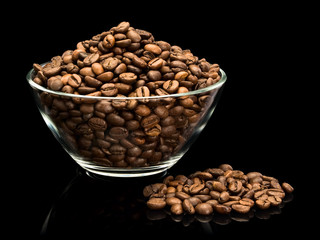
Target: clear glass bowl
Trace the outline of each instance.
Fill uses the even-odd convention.
[[[217,104],[221,89],[227,78],[225,72],[220,69],[219,73],[220,77],[219,81],[207,87],[184,93],[145,97],[106,97],[71,94],[47,89],[32,81],[35,74],[33,68],[27,75],[27,80],[30,86],[39,110],[47,125],[59,142],[71,157],[83,168],[91,173],[105,176],[118,177],[141,177],[160,173],[172,167],[187,151],[202,131],[212,114]]]

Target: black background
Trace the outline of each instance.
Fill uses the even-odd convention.
[[[10,17],[11,25],[4,28],[10,32],[4,40],[3,48],[10,51],[12,59],[8,65],[11,84],[18,92],[17,96],[10,104],[9,108],[11,119],[4,119],[11,125],[4,150],[10,158],[9,175],[5,177],[5,185],[9,187],[8,200],[12,205],[8,205],[10,229],[12,235],[22,234],[28,236],[39,237],[41,229],[50,210],[55,205],[64,204],[60,197],[79,170],[76,164],[61,147],[50,132],[37,109],[26,81],[25,76],[34,62],[41,63],[48,61],[52,56],[61,55],[66,49],[74,49],[78,42],[109,29],[122,21],[129,21],[133,27],[152,32],[156,40],[163,40],[186,49],[191,49],[195,55],[206,58],[209,62],[218,63],[227,75],[228,79],[217,107],[203,132],[185,155],[168,173],[173,174],[185,174],[226,163],[244,172],[258,171],[290,183],[296,188],[293,200],[284,207],[281,214],[273,215],[267,220],[255,218],[246,223],[234,221],[230,224],[223,226],[212,224],[212,237],[225,235],[241,238],[249,235],[291,237],[303,231],[310,231],[303,223],[313,221],[301,215],[305,213],[303,187],[309,180],[301,176],[310,169],[308,151],[304,145],[306,141],[304,120],[303,95],[304,89],[299,86],[302,76],[299,55],[305,45],[297,33],[303,31],[302,17],[297,8],[264,6],[220,6],[216,3],[192,2],[174,5],[171,3],[157,2],[138,5],[131,3],[74,3],[70,6],[57,2],[44,5],[20,6],[26,9],[23,13],[13,11]],[[155,223],[136,221],[135,226],[130,218],[119,222],[118,227],[113,228],[114,224],[109,221],[91,224],[86,231],[86,225],[69,221],[71,232],[76,228],[82,233],[92,234],[93,229],[106,235],[117,232],[123,237],[127,230],[131,235],[169,234],[174,232],[183,236],[203,234],[203,225],[196,223],[188,227],[183,227],[182,223],[171,221],[159,221]],[[157,181],[157,179],[146,179],[141,182],[134,180],[122,191],[136,190],[133,195],[138,197],[143,185]],[[119,190],[113,190],[119,183],[118,179],[111,182],[93,184],[93,189],[110,189],[118,195]],[[100,196],[93,193],[91,199],[84,184],[84,192],[80,200],[74,199],[75,203],[94,204],[94,198]],[[75,214],[80,220],[84,217],[79,206]],[[113,209],[114,218],[117,219],[117,211]],[[131,197],[126,196],[129,207]]]

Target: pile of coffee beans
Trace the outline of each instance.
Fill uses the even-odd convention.
[[[143,190],[143,195],[148,198],[147,205],[151,210],[157,210],[169,207],[172,214],[178,215],[186,213],[191,215],[196,213],[202,215],[209,215],[215,212],[222,214],[228,214],[232,211],[243,214],[248,213],[251,208],[255,206],[260,209],[267,209],[271,206],[277,206],[281,204],[286,193],[292,193],[294,188],[284,181],[281,185],[276,178],[264,175],[259,172],[250,172],[246,174],[239,170],[234,170],[230,164],[223,164],[216,168],[210,168],[203,171],[198,171],[188,176],[180,175],[174,177],[171,175],[166,177],[162,183],[157,183],[146,186]]]
[[[50,116],[63,137],[64,145],[76,152],[84,160],[92,161],[106,166],[123,167],[140,167],[152,165],[166,159],[179,150],[213,101],[215,96],[214,91],[209,91],[200,95],[191,95],[173,98],[170,94],[185,93],[212,85],[221,79],[220,68],[218,64],[210,64],[205,58],[200,59],[190,51],[164,41],[156,41],[150,32],[131,27],[129,22],[122,22],[117,26],[113,27],[109,30],[96,35],[89,40],[78,42],[75,50],[67,50],[60,56],[53,57],[50,62],[44,65],[37,64],[33,65],[34,72],[33,81],[47,89],[75,95],[75,97],[61,96],[44,91],[40,93],[40,98],[44,107],[42,111]],[[122,97],[140,97],[159,96],[168,95],[168,97],[153,99],[130,99]],[[80,98],[83,96],[116,97],[112,99],[104,99]]]

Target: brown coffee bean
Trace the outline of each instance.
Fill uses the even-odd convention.
[[[112,48],[115,44],[115,39],[113,35],[109,34],[108,35],[107,34],[103,40],[102,44],[105,48],[109,49],[107,48]]]
[[[267,209],[269,208],[271,204],[270,201],[266,200],[268,199],[262,200],[264,199],[259,199],[255,201],[256,206],[259,208],[265,210],[263,209]]]
[[[151,112],[150,108],[148,106],[144,105],[140,104],[142,105],[138,105],[135,110],[135,113],[139,115],[140,116],[144,117],[149,115]]]
[[[137,97],[148,97],[150,96],[150,92],[148,87],[144,86],[137,88],[136,91]]]
[[[198,194],[203,188],[204,190],[205,184],[194,184],[192,185],[191,185],[189,189],[191,195],[192,194]]]
[[[48,88],[55,91],[59,91],[64,85],[62,81],[61,82],[61,78],[54,76],[55,77],[50,77],[47,82],[47,84]]]
[[[92,70],[95,75],[99,75],[103,73],[104,71],[103,67],[100,63],[96,62],[91,65]]]
[[[105,70],[108,71],[112,71],[120,64],[120,60],[118,58],[112,57],[110,57],[102,61],[102,65]]]
[[[231,207],[219,204],[213,206],[214,211],[215,211],[220,214],[228,214],[230,213],[232,209]]]
[[[118,89],[115,84],[111,83],[105,83],[107,84],[103,84],[100,89],[101,89],[102,96],[103,95],[108,97],[115,96],[118,94]]]
[[[159,198],[152,198],[147,201],[147,205],[150,209],[154,210],[158,210],[162,209],[166,206],[166,202],[163,199]]]
[[[160,71],[156,70],[150,70],[149,72],[148,70],[147,76],[150,81],[159,81],[161,79],[161,75]]]
[[[101,86],[102,84],[102,82],[94,78],[89,76],[85,76],[84,80],[87,86],[97,88]]]
[[[282,182],[282,186],[281,184],[283,190],[287,193],[292,193],[294,190],[294,188],[289,184],[285,182],[283,184]]]
[[[164,62],[165,61],[161,58],[157,58],[159,57],[155,58],[149,61],[148,64],[149,69],[156,70],[161,68]]]
[[[226,191],[222,192],[220,193],[222,194],[220,194],[218,199],[219,203],[224,203],[228,201],[230,197],[229,193]]]
[[[248,207],[253,207],[254,205],[254,201],[252,199],[248,198],[245,198],[245,197],[241,199],[240,198],[239,202],[241,205],[250,206]]]
[[[159,55],[162,51],[160,47],[158,45],[154,44],[147,44],[144,46],[144,50],[148,51],[154,54]]]
[[[181,204],[182,202],[179,198],[173,197],[167,197],[166,200],[166,204],[170,206],[174,205],[175,204]]]
[[[126,121],[124,121],[126,120],[117,114],[115,113],[111,113],[107,115],[106,119],[108,123],[114,126],[124,126]]]
[[[242,182],[238,180],[234,180],[236,181],[231,182],[228,187],[229,190],[233,193],[239,193],[241,191],[242,187]]]
[[[109,134],[112,138],[119,139],[125,138],[128,137],[129,134],[127,129],[122,127],[114,127],[110,129]]]
[[[114,70],[114,74],[119,75],[126,72],[127,71],[127,67],[125,63],[120,63]]]
[[[282,203],[282,199],[280,197],[276,196],[270,196],[266,199],[270,202],[271,206],[277,206],[281,204]]]
[[[143,118],[141,122],[141,126],[144,128],[150,128],[154,126],[160,122],[160,118],[155,114],[150,114],[152,115],[149,115]]]
[[[144,130],[146,134],[146,135],[155,137],[156,136],[160,135],[161,131],[161,126],[158,124],[154,125],[155,126],[145,128]]]
[[[100,56],[98,52],[90,54],[84,58],[83,62],[85,66],[90,66],[94,63],[98,61]]]
[[[250,207],[250,206],[238,204],[234,204],[230,207],[232,207],[232,209],[239,213],[244,214],[249,212],[251,208]]]
[[[163,89],[167,91],[169,93],[173,93],[177,92],[177,91],[179,87],[179,82],[176,80],[170,80],[166,81],[163,85]]]
[[[182,192],[176,192],[175,195],[176,197],[182,200],[190,198],[190,195],[186,193]]]
[[[96,77],[97,79],[103,82],[108,82],[112,79],[113,79],[114,74],[112,72],[108,71],[109,72],[104,72]]]
[[[97,130],[105,130],[107,129],[107,125],[106,121],[101,118],[95,117],[93,117],[89,119],[88,124],[92,129]]]
[[[195,208],[195,212],[201,215],[209,215],[213,213],[213,209],[211,205],[207,203],[199,203]]]
[[[123,73],[119,75],[119,80],[124,83],[126,84],[130,84],[130,85],[136,82],[137,78],[137,77],[134,73],[128,72],[124,73]]]
[[[188,74],[189,76],[188,72],[184,71],[179,71],[181,72],[176,73],[174,77],[175,80],[181,81],[187,78]]]
[[[175,215],[179,215],[183,213],[183,208],[181,203],[175,203],[177,204],[173,204],[170,209],[171,213]]]
[[[77,74],[73,74],[69,76],[68,80],[68,84],[72,87],[76,88],[79,87],[82,82],[82,81],[81,77]]]
[[[148,66],[146,62],[141,58],[137,57],[139,56],[134,55],[134,57],[132,59],[132,63],[137,67],[141,69],[146,68]]]
[[[128,30],[127,34],[126,32],[126,37],[130,39],[133,43],[137,43],[141,41],[141,37],[138,32],[137,32],[134,30]]]
[[[184,201],[183,199],[182,205],[183,209],[189,214],[193,214],[195,213],[195,209],[191,202],[187,199],[185,199]]]
[[[160,105],[158,106],[154,109],[154,113],[158,115],[160,119],[168,117],[169,113],[168,109],[164,106]]]
[[[130,26],[130,23],[128,22],[122,22],[118,24],[118,26],[112,28],[112,30],[113,30],[118,33],[126,33],[128,30]]]

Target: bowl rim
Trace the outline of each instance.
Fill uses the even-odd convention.
[[[227,79],[226,73],[220,68],[219,72],[221,77],[221,79],[217,82],[207,87],[191,91],[184,93],[178,93],[174,94],[162,95],[143,97],[118,97],[96,96],[80,95],[69,93],[65,93],[60,91],[56,91],[48,89],[34,82],[32,78],[35,71],[36,70],[32,69],[27,73],[26,78],[30,86],[35,89],[52,94],[65,97],[79,98],[86,99],[108,100],[130,100],[134,99],[138,100],[149,99],[170,98],[174,98],[187,96],[199,94],[207,92],[216,89],[220,88],[226,81]],[[42,65],[46,64],[45,62],[44,64],[40,64]]]

